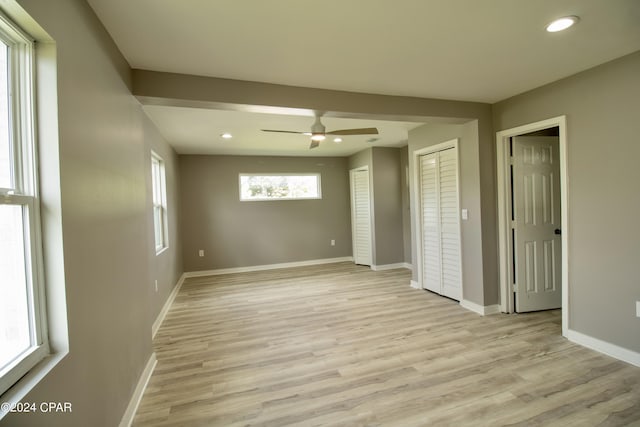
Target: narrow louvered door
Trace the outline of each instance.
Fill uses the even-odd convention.
[[[441,263],[442,277],[442,287],[441,294],[456,300],[461,300],[461,266],[460,233],[458,199],[457,166],[457,152],[453,148],[439,152],[439,188]]]
[[[372,261],[371,225],[370,202],[369,177],[369,173],[368,169],[359,169],[350,171],[351,179],[352,219],[352,233],[353,251],[354,263],[364,265],[371,265]]]
[[[421,184],[422,224],[422,285],[424,289],[439,293],[441,292],[441,271],[440,230],[438,186],[438,155],[438,153],[421,156],[421,167],[420,180]]]
[[[455,148],[445,150],[420,157],[420,171],[422,227],[422,282],[424,288],[456,300],[461,300],[461,271],[460,228],[458,212],[457,152]]]

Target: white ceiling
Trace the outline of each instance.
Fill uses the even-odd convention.
[[[134,68],[299,86],[370,93],[484,102],[492,103],[576,73],[640,49],[640,0],[326,0],[319,2],[308,0],[88,0],[129,63]],[[182,119],[193,128],[198,114],[209,115],[204,111],[191,110],[193,117],[180,109],[166,107],[146,109],[170,142],[183,150],[197,150],[195,141],[212,136],[203,134],[189,136],[185,131],[161,122],[179,124]],[[562,33],[551,34],[544,31],[545,24],[563,15],[578,15],[581,19],[578,25]],[[245,126],[255,130],[257,124],[248,115]],[[406,130],[406,126],[389,125],[389,132]],[[258,150],[266,144],[257,137],[253,149]],[[301,122],[289,122],[284,129],[302,126]]]
[[[309,156],[348,156],[371,146],[396,147],[406,145],[409,130],[424,124],[419,123],[325,117],[321,119],[327,131],[342,129],[377,127],[379,135],[342,136],[342,143],[335,143],[330,136],[316,149],[309,151],[310,137],[305,135],[281,133],[262,132],[261,129],[285,130],[307,132],[315,121],[313,117],[257,113],[148,105],[143,108],[162,134],[171,144],[179,154],[275,155],[290,156],[300,155]],[[223,139],[221,135],[226,132],[232,133],[233,139]],[[374,143],[366,142],[371,138],[377,138]]]

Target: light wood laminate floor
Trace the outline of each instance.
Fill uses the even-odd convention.
[[[348,262],[329,265],[186,279],[154,341],[158,362],[133,422],[135,426],[483,426],[513,425],[534,426],[607,426],[640,425],[640,369],[571,343],[561,336],[561,311],[513,315],[480,316],[439,295],[409,288],[410,272],[404,269],[375,272]]]

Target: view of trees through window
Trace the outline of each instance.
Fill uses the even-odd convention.
[[[295,175],[264,175],[244,174],[240,176],[240,190],[241,200],[258,200],[281,199],[315,199],[321,197],[320,190],[320,176],[317,174]]]

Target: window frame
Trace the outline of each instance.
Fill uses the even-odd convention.
[[[154,231],[154,240],[156,255],[158,255],[169,248],[168,225],[168,214],[166,190],[166,168],[165,163],[162,157],[152,150],[151,155],[152,194],[152,208]],[[160,241],[157,240],[160,235]],[[158,228],[160,232],[158,235]]]
[[[50,354],[46,307],[40,212],[40,201],[38,185],[38,150],[35,129],[35,51],[34,40],[2,13],[0,13],[0,41],[7,45],[8,49],[7,61],[9,133],[10,155],[12,174],[12,188],[0,188],[0,205],[18,206],[22,207],[25,268],[25,281],[28,306],[30,347],[5,366],[0,369],[0,395],[7,391],[42,360]]]
[[[239,182],[239,200],[242,202],[265,201],[284,201],[317,200],[322,200],[322,192],[321,173],[306,172],[308,173],[239,173],[238,184]],[[264,176],[284,176],[307,177],[312,176],[317,178],[317,196],[311,197],[267,197],[247,198],[243,198],[242,177],[251,177],[253,176],[261,177]]]

